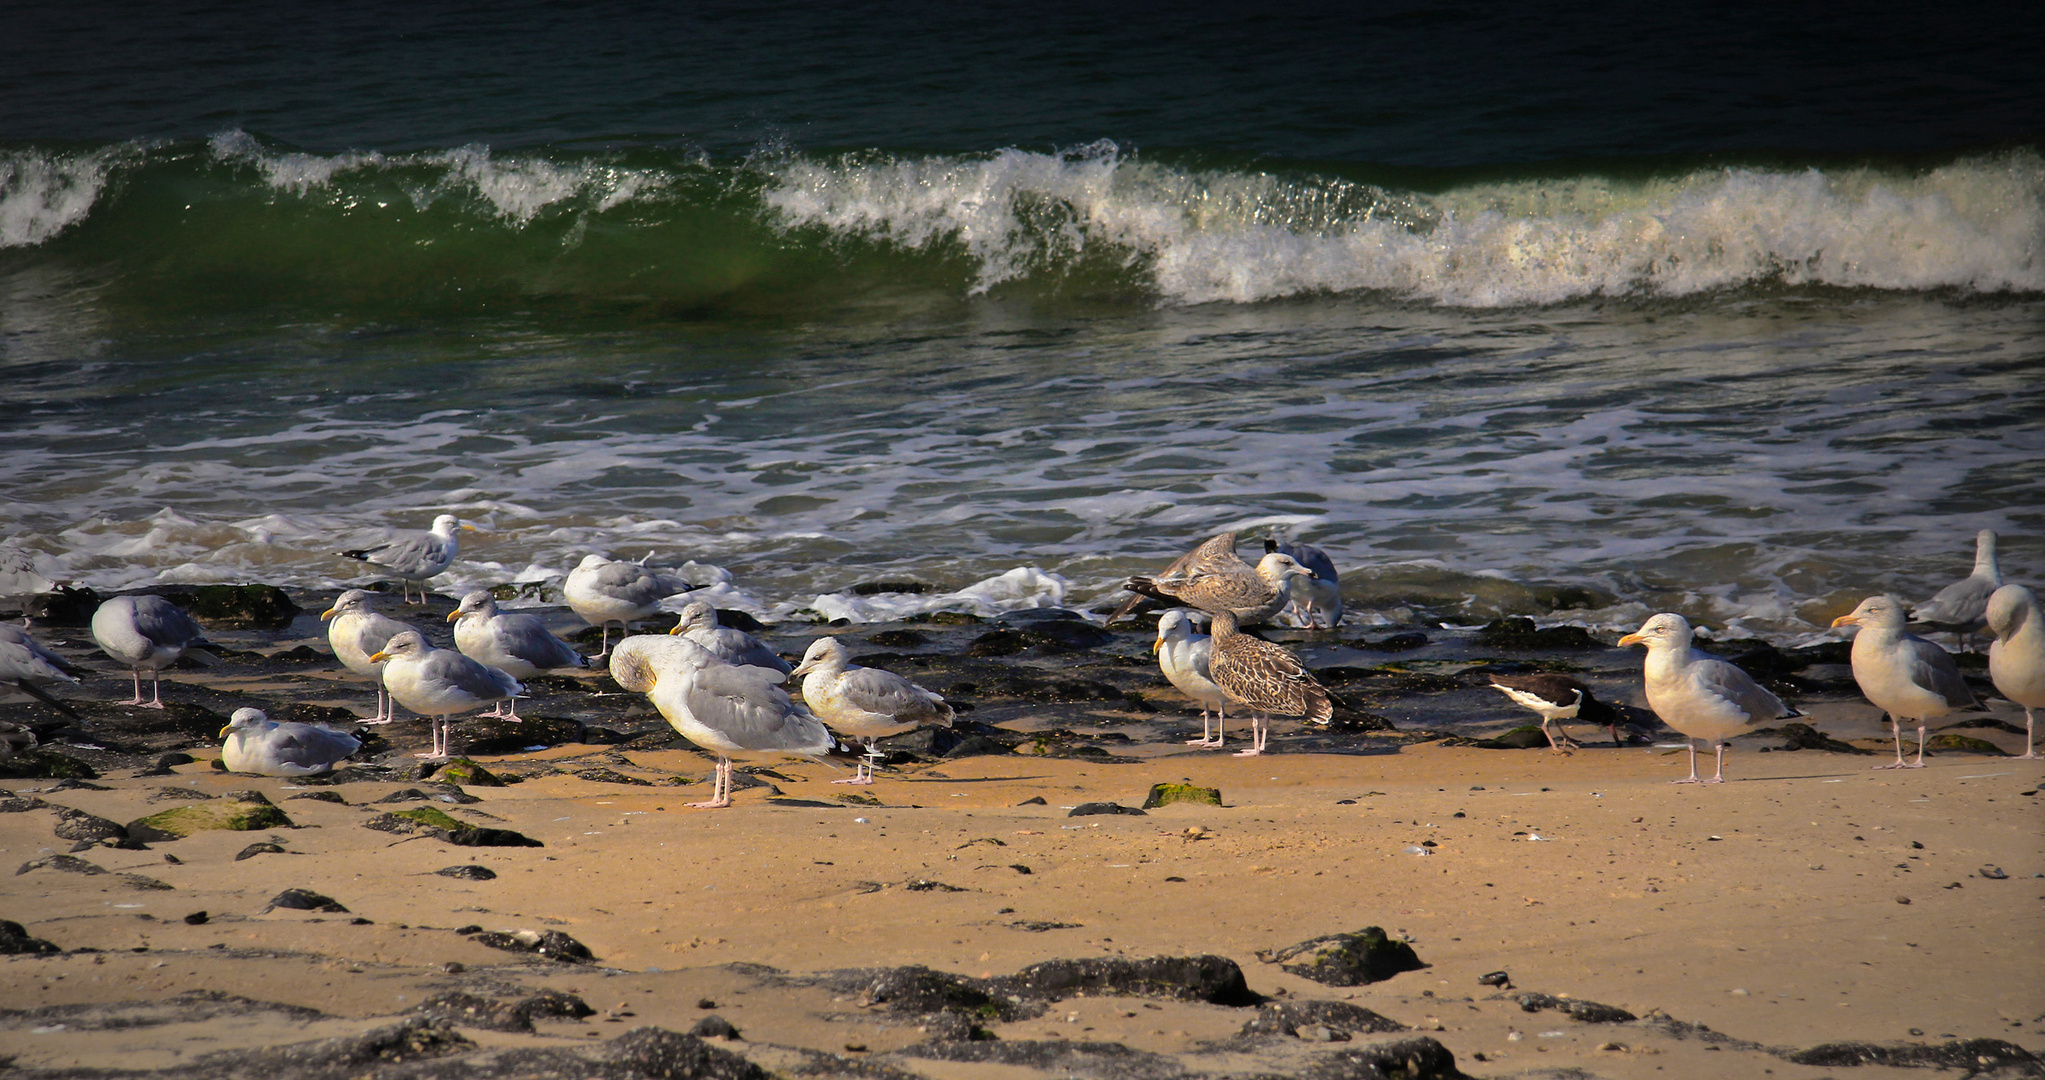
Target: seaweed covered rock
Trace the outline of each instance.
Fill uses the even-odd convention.
[[[1360,1006],[1340,1001],[1310,1000],[1266,1003],[1255,1017],[1244,1025],[1240,1034],[1247,1037],[1272,1036],[1296,1037],[1303,1028],[1318,1026],[1350,1034],[1395,1032],[1406,1030],[1404,1025]]]
[[[1154,809],[1165,805],[1181,802],[1217,806],[1223,805],[1220,789],[1204,787],[1188,783],[1162,783],[1154,784],[1141,806],[1145,810]]]
[[[281,588],[265,584],[203,585],[195,587],[185,607],[191,616],[204,624],[232,628],[280,629],[286,627],[302,611]]]
[[[1538,629],[1530,618],[1514,616],[1495,620],[1478,631],[1474,639],[1478,645],[1494,648],[1523,649],[1588,649],[1602,645],[1580,626],[1560,625]]]
[[[1031,965],[1013,975],[992,980],[990,986],[997,992],[1025,998],[1050,999],[1090,995],[1135,995],[1235,1006],[1257,1005],[1262,999],[1248,989],[1242,971],[1232,959],[1210,954],[1197,956],[1133,958],[1105,957],[1053,960]]]
[[[1514,997],[1524,1012],[1551,1010],[1561,1012],[1583,1023],[1629,1023],[1637,1019],[1635,1014],[1617,1007],[1590,1001],[1529,992]]]
[[[585,964],[594,962],[595,958],[588,948],[574,938],[561,932],[550,930],[542,932],[522,930],[508,933],[488,931],[472,934],[471,940],[489,947],[512,952],[530,953],[558,962]]]
[[[700,1038],[656,1027],[645,1027],[626,1032],[608,1045],[605,1055],[619,1066],[636,1071],[625,1075],[682,1078],[689,1080],[771,1080],[771,1074],[737,1054],[708,1044]]]
[[[16,753],[0,761],[0,779],[96,779],[100,774],[84,761],[46,748],[36,748]]]
[[[1325,936],[1276,950],[1259,951],[1256,956],[1265,962],[1279,964],[1283,970],[1326,985],[1341,986],[1361,985],[1382,981],[1402,972],[1426,967],[1408,943],[1389,939],[1381,927],[1371,926],[1354,932]]]
[[[247,831],[294,827],[293,823],[283,811],[271,804],[219,799],[188,804],[153,814],[129,823],[126,830],[130,838],[144,842],[177,840],[204,831]]]

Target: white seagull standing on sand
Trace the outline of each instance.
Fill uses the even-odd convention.
[[[1978,531],[1975,564],[1970,575],[1946,587],[1910,612],[1910,622],[1954,633],[1962,649],[1969,649],[1970,635],[1983,629],[1985,612],[1989,598],[2004,582],[1997,560],[1997,534],[1988,528]]]
[[[74,719],[79,715],[70,706],[48,694],[40,687],[60,683],[76,684],[83,672],[40,644],[22,627],[6,622],[0,625],[0,686],[10,686],[21,693],[38,700]]]
[[[1201,707],[1204,733],[1199,740],[1186,740],[1186,744],[1205,747],[1222,747],[1225,743],[1225,711],[1227,696],[1210,676],[1211,637],[1194,632],[1189,611],[1175,608],[1167,611],[1160,617],[1152,650],[1158,657],[1160,669],[1169,682]]]
[[[598,554],[588,554],[568,575],[563,586],[564,600],[577,615],[603,630],[602,646],[593,660],[602,660],[609,655],[608,634],[610,623],[620,624],[621,635],[629,632],[629,621],[649,617],[659,610],[662,599],[693,590],[695,586],[675,575],[631,561],[614,561]]]
[[[2004,585],[1990,597],[1985,613],[1986,623],[1997,639],[1990,645],[1988,665],[1991,680],[2001,694],[2026,710],[2026,752],[2019,757],[2026,759],[2036,758],[2034,709],[2045,707],[2045,614],[2033,592],[2020,585]]]
[[[792,666],[769,647],[745,631],[721,625],[715,606],[703,601],[692,601],[684,606],[679,613],[677,623],[668,633],[688,638],[728,664],[766,668],[784,676],[792,674]]]
[[[390,639],[407,631],[418,632],[416,627],[381,614],[374,609],[374,594],[364,590],[354,589],[343,592],[320,617],[329,621],[329,643],[337,658],[350,672],[370,678],[376,687],[377,709],[374,717],[358,721],[363,724],[378,725],[392,723],[394,717],[389,696],[383,686],[380,667],[368,659],[371,655],[383,649]]]
[[[712,799],[687,805],[697,808],[730,807],[732,758],[797,758],[818,761],[841,746],[824,724],[777,685],[782,676],[765,668],[729,665],[687,639],[662,635],[628,637],[610,654],[610,674],[623,688],[643,693],[677,732],[717,757]]]
[[[384,664],[381,677],[394,702],[429,719],[433,737],[431,752],[415,756],[437,761],[448,757],[452,715],[471,711],[522,694],[523,686],[511,676],[484,665],[456,651],[432,648],[417,631],[407,631],[392,638],[383,649],[368,659]]]
[[[820,720],[839,734],[862,739],[867,750],[853,778],[833,782],[844,784],[873,784],[873,768],[880,756],[875,744],[878,738],[900,734],[925,725],[951,727],[955,712],[936,694],[893,672],[851,664],[842,641],[828,636],[813,640],[793,674],[803,676],[801,687],[804,702]]]
[[[1890,594],[1865,598],[1853,612],[1833,620],[1832,627],[1858,625],[1850,653],[1852,672],[1865,697],[1888,716],[1895,736],[1896,761],[1876,769],[1921,768],[1928,722],[1958,709],[1978,707],[1951,654],[1936,644],[1905,632],[1906,616],[1903,602]],[[1906,765],[1903,758],[1901,729],[1904,718],[1917,722],[1918,748],[1915,761]]]
[[[338,554],[384,568],[400,580],[403,600],[409,603],[411,583],[419,583],[421,604],[427,600],[425,581],[448,569],[458,554],[457,529],[480,531],[477,526],[462,521],[454,515],[444,514],[437,517],[429,531],[399,534],[381,543],[358,549],[340,551]]]
[[[262,710],[244,707],[233,712],[228,726],[222,729],[222,761],[231,772],[275,776],[300,776],[325,773],[359,749],[362,741],[355,735],[305,723],[271,721]]]
[[[544,670],[587,668],[588,660],[571,645],[552,634],[538,616],[519,613],[500,613],[490,592],[477,590],[466,595],[447,619],[455,623],[454,636],[458,650],[471,659],[523,681]],[[485,716],[515,720],[515,698],[509,699]]]
[[[1767,721],[1800,715],[1735,665],[1706,656],[1692,648],[1693,628],[1678,614],[1662,613],[1649,618],[1638,631],[1619,638],[1618,645],[1642,644],[1648,651],[1643,665],[1647,702],[1665,724],[1685,735],[1689,744],[1690,776],[1671,783],[1722,783],[1723,755],[1727,740]],[[1713,777],[1705,781],[1696,774],[1697,739],[1710,740],[1717,748],[1717,766]]]
[[[91,635],[105,653],[134,672],[135,688],[133,699],[118,704],[158,709],[165,708],[160,699],[160,672],[186,654],[209,655],[202,650],[210,645],[197,623],[175,604],[159,595],[119,596],[102,603],[91,619]],[[152,699],[145,702],[142,698],[140,681],[143,670],[152,672]]]

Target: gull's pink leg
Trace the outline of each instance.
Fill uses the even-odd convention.
[[[686,804],[693,808],[723,808],[731,805],[729,790],[729,770],[731,766],[730,760],[720,756],[714,773],[713,798],[706,802]]]
[[[1895,743],[1895,761],[1891,764],[1872,766],[1876,770],[1902,769],[1910,766],[1905,763],[1902,749],[1900,719],[1890,714],[1888,718],[1891,722]]]
[[[855,777],[831,781],[836,784],[871,785],[874,781],[872,775],[872,764],[878,756],[874,738],[867,736],[864,740],[866,751],[855,767]]]
[[[1927,726],[1921,723],[1917,729],[1919,737],[1916,758],[1909,768],[1922,768],[1927,730]]]
[[[1716,750],[1717,754],[1717,764],[1714,777],[1703,783],[1723,783],[1722,771],[1723,767],[1723,756],[1728,744],[1722,742],[1717,744]]]
[[[1685,739],[1689,749],[1690,774],[1687,778],[1670,782],[1674,784],[1700,783],[1704,782],[1698,777],[1696,766],[1696,754],[1695,739]]]
[[[161,710],[165,708],[160,698],[160,691],[161,675],[159,671],[152,674],[152,700],[141,707]],[[139,696],[139,679],[138,681],[138,698]]]
[[[1256,756],[1261,755],[1265,747],[1268,735],[1268,722],[1263,716],[1253,714],[1252,721],[1252,745],[1249,749],[1237,751],[1235,756]]]
[[[115,703],[120,705],[135,706],[144,706],[148,703],[142,698],[140,679],[140,669],[133,669],[134,691],[132,699],[128,701]]]
[[[2035,759],[2037,756],[2033,742],[2034,726],[2033,709],[2029,706],[2025,706],[2026,718],[2026,752],[2018,756],[2019,759]]]
[[[1203,705],[1202,709],[1203,729],[1203,734],[1201,738],[1196,740],[1185,740],[1185,745],[1208,746],[1214,745],[1210,719],[1211,710]]]

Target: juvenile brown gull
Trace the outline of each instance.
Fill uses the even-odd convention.
[[[1997,560],[1997,534],[1988,528],[1978,531],[1975,564],[1970,575],[1947,586],[1909,613],[1909,621],[1937,630],[1952,632],[1963,649],[1968,649],[1971,635],[1983,629],[1988,598],[2004,583]]]
[[[1597,700],[1588,687],[1571,677],[1546,672],[1526,675],[1492,675],[1489,684],[1509,699],[1541,716],[1543,733],[1548,739],[1552,750],[1568,752],[1579,745],[1569,738],[1560,721],[1574,719],[1608,725],[1615,746],[1622,745],[1617,732],[1617,712],[1608,704]]]
[[[1157,575],[1132,577],[1130,581],[1150,582],[1156,580],[1178,581],[1206,575],[1228,575],[1245,573],[1250,569],[1236,551],[1237,535],[1235,531],[1227,531],[1210,538],[1175,560]],[[1160,599],[1124,583],[1134,594],[1114,611],[1105,622],[1110,625],[1128,614],[1146,599]]]
[[[801,688],[805,705],[832,730],[864,741],[866,752],[852,778],[834,783],[873,784],[873,768],[880,755],[875,745],[878,738],[900,734],[924,725],[951,727],[955,712],[936,694],[893,672],[851,664],[842,641],[828,636],[813,640],[793,674],[803,676]]]
[[[231,772],[276,776],[299,776],[325,773],[359,749],[362,740],[351,734],[309,724],[273,722],[259,709],[243,707],[233,713],[228,726],[222,729],[222,761]]]
[[[117,704],[163,709],[160,697],[160,672],[188,653],[211,656],[202,651],[210,645],[197,623],[175,604],[159,595],[119,596],[102,603],[91,618],[91,635],[107,655],[134,671],[135,692],[131,700]],[[152,672],[152,699],[145,702],[142,698],[140,681],[143,670]]]
[[[482,664],[458,652],[430,647],[417,631],[407,631],[392,638],[381,651],[371,655],[370,661],[383,663],[382,679],[394,702],[429,719],[433,736],[432,752],[415,756],[435,760],[447,758],[452,724],[450,717],[506,700],[523,692],[521,684],[509,675]]]
[[[1193,607],[1211,614],[1227,610],[1235,617],[1238,626],[1255,625],[1267,621],[1290,602],[1289,579],[1313,575],[1289,556],[1276,552],[1266,553],[1254,568],[1235,555],[1234,533],[1222,533],[1201,546],[1159,577],[1131,576],[1123,586],[1131,592],[1172,605]],[[1110,623],[1135,605],[1133,600],[1108,619]]]
[[[370,678],[376,687],[377,709],[375,716],[358,722],[371,725],[387,724],[394,720],[390,699],[383,686],[380,667],[368,659],[371,655],[383,649],[392,637],[407,631],[419,632],[415,626],[386,616],[375,610],[375,595],[365,590],[355,589],[344,591],[320,617],[329,621],[328,641],[338,660],[351,672]]]
[[[1895,737],[1896,761],[1877,769],[1921,768],[1928,722],[1959,709],[1978,707],[1951,654],[1940,646],[1905,632],[1906,616],[1903,602],[1890,594],[1865,598],[1853,612],[1833,620],[1833,627],[1858,626],[1850,653],[1852,672],[1865,697],[1887,715]],[[1916,759],[1907,765],[1903,759],[1901,729],[1903,719],[1915,720],[1919,737]]]
[[[421,604],[427,600],[425,581],[445,571],[458,555],[457,530],[478,531],[476,526],[462,521],[454,515],[443,514],[437,517],[429,531],[400,533],[381,543],[358,549],[340,551],[338,554],[384,568],[400,580],[403,600],[409,603],[411,583],[419,583]]]
[[[1619,638],[1618,646],[1641,644],[1648,650],[1643,666],[1648,704],[1665,724],[1685,735],[1689,744],[1690,776],[1672,783],[1721,783],[1725,741],[1770,720],[1800,715],[1735,665],[1708,657],[1692,648],[1693,627],[1681,615],[1662,613],[1650,617],[1638,631]],[[1696,767],[1696,740],[1712,741],[1717,750],[1717,765],[1713,778],[1700,780]]]
[[[1308,722],[1325,725],[1332,719],[1332,699],[1288,649],[1239,632],[1236,615],[1226,609],[1213,614],[1209,667],[1212,680],[1230,698],[1252,713],[1253,741],[1251,748],[1237,752],[1237,756],[1254,756],[1263,753],[1268,741],[1268,718],[1272,715],[1299,716]]]
[[[458,651],[470,658],[522,681],[546,670],[586,668],[589,661],[571,645],[552,634],[538,616],[520,613],[500,613],[490,592],[478,590],[465,595],[456,609],[446,617],[455,624],[454,636]],[[515,720],[515,697],[503,702],[485,716]]]
[[[2045,708],[2045,615],[2032,591],[2020,585],[2004,585],[1991,595],[1985,613],[1987,625],[1996,637],[1989,647],[1988,667],[1991,680],[2001,694],[2024,709],[2026,717],[2026,750],[2022,759],[2036,758],[2034,709]]]
[[[721,626],[715,606],[703,601],[691,601],[679,611],[677,624],[668,632],[695,642],[726,663],[765,668],[784,676],[791,673],[793,667],[764,643],[742,630]]]
[[[1210,676],[1211,637],[1194,632],[1187,610],[1174,608],[1165,612],[1160,618],[1152,650],[1158,657],[1160,669],[1169,682],[1201,707],[1204,733],[1198,740],[1185,740],[1188,745],[1219,748],[1225,744],[1225,708],[1228,697]]]
[[[660,611],[660,600],[692,590],[695,586],[675,575],[632,561],[614,561],[598,554],[589,554],[568,574],[563,586],[564,600],[579,617],[604,629],[601,650],[593,659],[601,660],[609,655],[608,633],[611,622],[619,623],[622,634],[629,631],[630,620],[647,618]]]

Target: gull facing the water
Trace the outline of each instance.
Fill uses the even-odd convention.
[[[384,568],[400,580],[403,601],[410,602],[410,586],[416,582],[421,589],[420,602],[424,603],[427,597],[425,581],[447,570],[458,555],[457,529],[480,531],[477,526],[462,521],[454,515],[444,514],[437,517],[429,531],[397,534],[382,543],[358,549],[340,551],[338,554]]]
[[[1165,611],[1160,618],[1152,650],[1158,657],[1160,669],[1169,682],[1202,707],[1203,736],[1196,740],[1186,740],[1186,744],[1207,747],[1222,747],[1225,743],[1225,710],[1227,696],[1212,679],[1210,672],[1212,640],[1209,636],[1195,633],[1189,613],[1184,608]]]
[[[537,616],[519,613],[500,613],[490,592],[478,590],[465,595],[456,609],[446,617],[455,624],[454,637],[458,650],[465,656],[522,681],[544,670],[588,667],[588,660],[571,645],[552,634]],[[503,702],[485,716],[515,720],[515,697]]]
[[[486,666],[458,652],[430,647],[417,631],[407,631],[392,638],[383,649],[369,657],[371,662],[383,663],[382,681],[395,702],[429,719],[433,735],[431,752],[415,755],[432,761],[447,758],[452,724],[450,717],[505,700],[524,692],[520,683],[509,675]]]
[[[1211,679],[1227,695],[1252,713],[1252,747],[1237,752],[1237,756],[1256,756],[1265,750],[1268,740],[1269,715],[1298,716],[1311,723],[1325,725],[1332,719],[1332,703],[1328,694],[1288,649],[1239,632],[1236,616],[1227,609],[1213,613],[1209,666]],[[1287,558],[1276,554],[1266,558]]]
[[[622,636],[629,631],[629,620],[648,618],[659,610],[660,600],[690,591],[696,587],[677,576],[631,561],[614,561],[593,553],[585,556],[579,565],[568,574],[563,586],[564,600],[576,614],[593,625],[602,626],[603,636],[600,652],[591,659],[601,660],[609,655],[608,633],[611,622],[619,623]]]
[[[1985,613],[1989,598],[2004,583],[1997,560],[1997,534],[1988,528],[1978,531],[1976,556],[1972,573],[1946,587],[1909,613],[1909,622],[1938,630],[1952,632],[1963,650],[1970,648],[1970,636],[1985,627]]]
[[[160,698],[160,673],[189,651],[196,656],[211,656],[202,650],[210,645],[197,623],[175,604],[159,595],[119,596],[102,603],[91,618],[91,634],[106,654],[133,671],[135,691],[131,700],[117,704],[157,709],[165,708]],[[141,694],[141,672],[152,671],[152,699],[145,702]]]
[[[1493,675],[1489,684],[1511,700],[1541,716],[1543,733],[1548,739],[1552,750],[1566,753],[1578,747],[1561,724],[1563,720],[1575,719],[1608,725],[1615,747],[1623,745],[1617,733],[1618,713],[1608,704],[1597,700],[1586,686],[1574,678],[1557,674],[1537,673],[1522,676]],[[1560,731],[1560,738],[1550,726],[1552,722]]]
[[[1650,617],[1639,630],[1619,638],[1618,646],[1645,645],[1644,678],[1648,704],[1665,724],[1685,735],[1689,746],[1690,776],[1672,783],[1723,783],[1723,756],[1727,740],[1767,721],[1800,715],[1735,665],[1708,657],[1692,648],[1693,628],[1678,614],[1662,613]],[[1713,777],[1705,781],[1696,774],[1697,739],[1710,740],[1717,749],[1717,766]]]
[[[900,734],[925,725],[951,727],[955,712],[936,694],[893,672],[851,664],[842,641],[828,636],[813,640],[793,674],[803,676],[801,687],[804,703],[831,729],[845,736],[863,739],[866,751],[852,778],[833,782],[844,784],[873,784],[873,768],[880,756],[875,744],[878,738]]]
[[[841,746],[824,724],[777,685],[781,676],[768,669],[727,664],[687,638],[645,635],[625,638],[610,656],[610,672],[622,688],[643,693],[677,732],[717,757],[712,799],[687,805],[696,808],[729,807],[733,758],[795,758],[818,761]]]
[[[679,613],[677,623],[668,633],[688,638],[728,664],[766,668],[784,676],[792,674],[792,666],[769,647],[743,630],[721,626],[715,606],[703,601],[692,601],[684,606]]]
[[[67,704],[49,695],[41,686],[62,683],[77,684],[83,672],[40,644],[22,627],[7,623],[0,625],[0,686],[9,686],[22,694],[40,701],[72,719],[78,719],[78,713]]]
[[[1895,737],[1896,761],[1876,769],[1921,768],[1928,722],[1958,709],[1979,707],[1951,655],[1943,647],[1905,632],[1906,615],[1903,602],[1891,594],[1865,598],[1853,612],[1833,620],[1832,627],[1857,626],[1850,654],[1852,672],[1865,697],[1887,715]],[[1902,720],[1915,720],[1918,733],[1918,749],[1914,762],[1904,763],[1901,736]]]
[[[2021,759],[2036,758],[2034,709],[2045,707],[2045,614],[2033,592],[2020,585],[2004,585],[1990,596],[1985,613],[1986,624],[1996,637],[1989,647],[1988,668],[1992,682],[2001,694],[2024,709],[2026,717],[2026,750]]]
[[[352,589],[343,592],[321,616],[322,620],[329,620],[329,641],[336,657],[350,672],[370,678],[374,684],[377,696],[377,711],[373,717],[358,722],[370,725],[389,724],[395,719],[390,698],[384,688],[379,666],[368,658],[384,648],[391,638],[408,631],[419,632],[412,625],[383,615],[374,609],[374,595],[366,590]]]
[[[362,741],[355,735],[305,723],[282,723],[271,721],[263,711],[245,707],[236,710],[220,734],[224,740],[221,760],[231,772],[276,776],[299,776],[325,773],[359,749]]]

